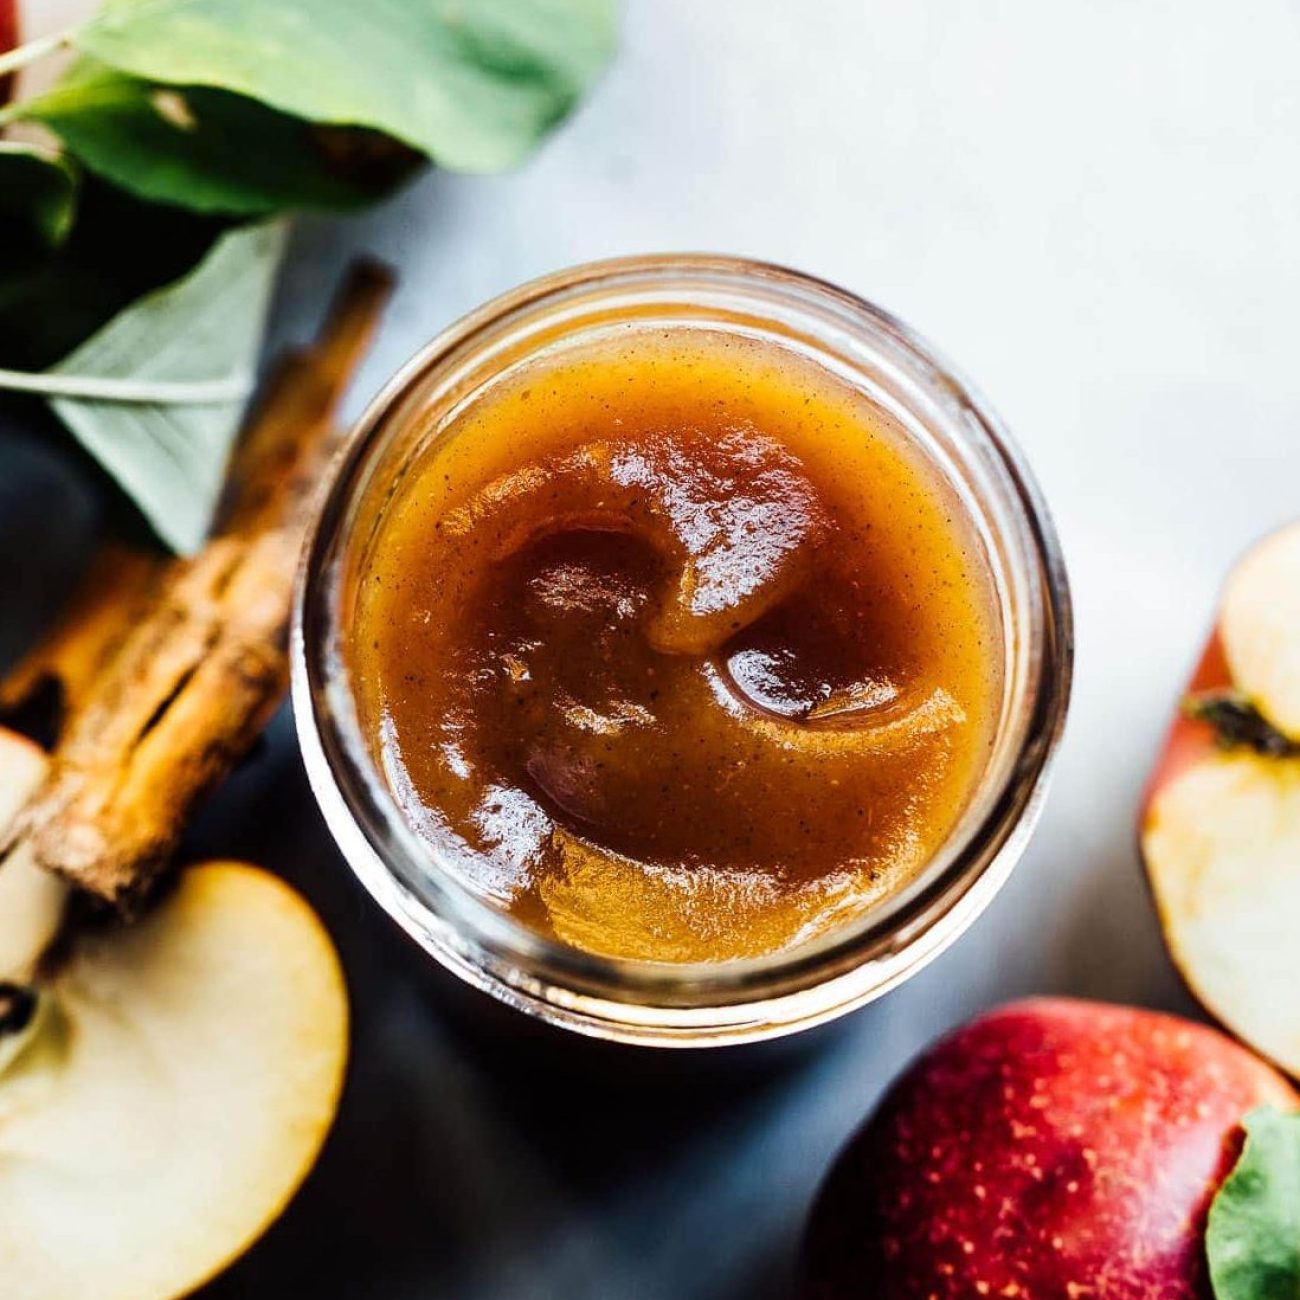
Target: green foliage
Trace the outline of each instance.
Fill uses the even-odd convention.
[[[177,89],[161,87],[82,58],[54,90],[23,106],[22,117],[48,126],[85,167],[144,200],[175,205],[206,213],[253,217],[300,209],[353,209],[374,200],[412,169],[413,156],[382,137],[369,133],[370,153],[390,162],[387,167],[357,165],[361,150],[334,150],[319,128],[231,92],[199,87]]]
[[[34,250],[55,248],[65,240],[73,224],[78,179],[76,170],[64,155],[58,151],[26,144],[0,141],[0,259],[11,264]]]
[[[402,141],[445,167],[477,173],[517,166],[572,106],[608,60],[614,41],[615,9],[612,0],[319,0],[112,0],[100,18],[77,35],[79,49],[142,79],[176,85],[204,85],[233,91],[310,121],[369,127]]]
[[[182,276],[192,269],[228,224],[181,209],[143,202],[88,173],[82,177],[76,215],[72,228],[58,248],[0,247],[0,366],[36,371],[54,364],[137,297]]]
[[[1211,1205],[1206,1242],[1216,1300],[1296,1300],[1300,1295],[1300,1113],[1284,1114],[1270,1107],[1254,1111],[1245,1121],[1247,1137],[1241,1157]]]
[[[205,535],[246,398],[251,388],[261,330],[280,256],[282,226],[246,227],[223,236],[189,276],[137,300],[48,373],[53,385],[67,385],[64,395],[52,396],[52,406],[73,434],[129,494],[161,538],[177,551],[195,550]]]
[[[299,211],[354,209],[392,190],[422,159],[473,173],[515,166],[569,112],[611,54],[615,31],[615,0],[112,0],[68,39],[80,54],[58,84],[31,102],[0,110],[0,122],[27,119],[54,133],[59,148],[0,147],[0,387],[46,395],[64,423],[120,484],[167,542],[186,549],[200,537],[242,403],[193,399],[252,361],[280,240],[235,223]],[[46,56],[59,43],[48,39],[0,59],[0,73]]]

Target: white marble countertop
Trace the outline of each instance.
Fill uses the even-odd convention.
[[[351,1099],[318,1177],[266,1244],[209,1293],[228,1298],[309,1292],[320,1297],[687,1300],[787,1295],[790,1261],[810,1194],[831,1154],[903,1062],[938,1032],[989,1004],[1027,992],[1059,991],[1189,1010],[1161,946],[1133,847],[1136,800],[1175,696],[1204,635],[1220,576],[1248,540],[1300,512],[1300,14],[1283,0],[1087,0],[1083,2],[904,0],[629,0],[620,59],[584,108],[522,173],[488,180],[432,174],[381,211],[351,224],[311,223],[299,231],[276,316],[277,339],[304,335],[346,254],[362,247],[396,263],[402,279],[390,320],[357,388],[357,406],[420,343],[463,311],[517,282],[577,261],[634,251],[708,249],[778,260],[834,280],[903,316],[973,377],[1023,445],[1056,514],[1073,580],[1078,634],[1075,701],[1042,825],[1011,883],[968,936],[911,983],[785,1060],[727,1074],[532,1040],[514,1019],[458,1012],[458,995],[374,913],[331,853],[301,783],[287,728],[205,821],[196,842],[227,853],[234,847],[285,860],[342,935],[357,994],[358,1041]]]

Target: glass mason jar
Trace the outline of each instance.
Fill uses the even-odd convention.
[[[1072,657],[1071,611],[1062,559],[1050,519],[1028,469],[995,415],[927,344],[889,314],[827,283],[776,266],[726,257],[669,255],[622,259],[578,267],[528,284],[479,308],[426,345],[377,396],[336,459],[302,567],[292,643],[294,705],[307,771],[327,822],[355,873],[383,908],[436,959],[473,985],[550,1023],[611,1040],[670,1046],[711,1046],[773,1037],[823,1022],[884,994],[951,944],[989,903],[1021,854],[1040,809],[1049,763],[1067,711]],[[403,816],[361,731],[349,673],[348,647],[362,553],[402,476],[478,390],[544,353],[551,357],[630,321],[660,330],[678,325],[743,334],[810,357],[884,409],[951,485],[973,520],[993,580],[1003,633],[1004,687],[993,746],[968,805],[946,841],[911,881],[863,915],[801,946],[754,958],[684,964],[611,959],[576,949],[534,931],[476,895]]]

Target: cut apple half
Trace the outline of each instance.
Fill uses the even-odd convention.
[[[1192,993],[1212,1015],[1252,1046],[1300,1078],[1300,716],[1300,525],[1292,525],[1263,540],[1238,563],[1225,583],[1219,617],[1147,788],[1140,825],[1141,849],[1169,952]]]
[[[1266,721],[1291,740],[1300,742],[1300,522],[1272,534],[1248,552],[1234,569],[1225,588],[1222,602],[1220,628],[1227,664],[1235,687]]]
[[[0,1291],[23,1300],[163,1300],[187,1293],[243,1252],[287,1204],[319,1152],[337,1107],[347,1053],[347,1004],[343,978],[331,941],[307,903],[276,877],[242,864],[216,863],[185,870],[174,891],[140,922],[79,936],[67,958],[46,984],[0,1008],[11,1046],[0,1058]]]
[[[64,883],[36,865],[27,846],[21,845],[0,860],[0,979],[25,980],[56,934],[63,914],[68,888]],[[5,829],[42,781],[48,765],[47,755],[37,745],[15,732],[0,727],[0,833]]]

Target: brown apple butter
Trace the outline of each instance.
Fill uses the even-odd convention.
[[[773,344],[690,326],[651,330],[633,323],[582,349],[531,361],[466,404],[405,474],[376,523],[364,562],[350,654],[362,719],[384,773],[411,820],[474,890],[536,929],[594,953],[676,962],[758,955],[793,945],[864,911],[912,877],[953,828],[982,769],[1001,696],[1001,637],[991,581],[973,528],[953,489],[882,411],[824,367]]]

